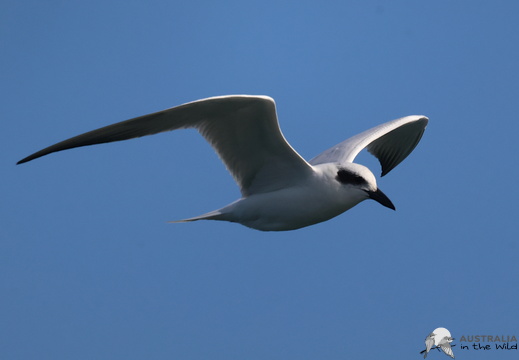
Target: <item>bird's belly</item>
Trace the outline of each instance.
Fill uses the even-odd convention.
[[[333,194],[321,193],[304,189],[306,188],[296,189],[292,189],[254,195],[240,200],[233,210],[233,217],[232,221],[238,222],[246,226],[260,230],[267,231],[280,231],[297,229],[328,220],[340,214],[356,205],[360,201],[343,201]]]

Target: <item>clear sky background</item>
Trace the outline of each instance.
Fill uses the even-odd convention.
[[[0,3],[1,91],[0,314],[0,357],[4,359],[343,359],[420,359],[425,337],[436,327],[447,327],[458,340],[461,335],[519,335],[518,192],[517,108],[519,97],[519,3],[515,1],[253,1],[6,1]],[[224,222],[166,223],[216,209],[240,197],[238,188],[208,144],[193,130],[178,131],[135,140],[65,151],[16,167],[16,161],[48,145],[92,129],[201,98],[229,94],[267,94],[276,100],[281,127],[290,144],[307,160],[352,135],[394,118],[415,114],[427,115],[431,121],[420,144],[408,159],[377,183],[397,207],[396,213],[370,200],[330,221],[296,231],[267,233]],[[456,359],[517,359],[518,351],[461,351],[456,340]],[[380,174],[378,161],[365,152],[356,159]],[[448,359],[435,351],[430,359]]]

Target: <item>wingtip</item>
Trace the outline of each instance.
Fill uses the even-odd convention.
[[[428,122],[429,118],[427,116],[423,115],[410,115],[403,118],[408,118],[408,119],[416,121],[421,120],[427,120]]]
[[[416,115],[417,118],[419,118],[415,121],[419,121],[424,122],[424,127],[426,127],[428,125],[429,119],[427,116],[423,115]]]
[[[30,159],[27,157],[23,159],[18,161],[16,164],[17,165],[19,165],[27,162],[31,160],[32,159]]]
[[[40,155],[39,153],[41,152],[37,152],[37,153],[32,154],[20,160],[15,164],[18,165],[31,161],[44,155],[46,154]]]
[[[52,147],[49,147],[36,152],[20,160],[16,163],[17,165],[25,163],[41,157],[51,153],[55,151],[49,151],[48,149]]]

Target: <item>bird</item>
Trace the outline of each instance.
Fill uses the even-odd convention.
[[[250,95],[226,95],[207,98],[191,102],[103,127],[54,144],[22,159],[16,164],[22,164],[51,153],[83,146],[120,141],[179,129],[194,128],[206,139],[216,152],[240,188],[241,198],[219,209],[198,216],[170,222],[189,222],[201,220],[218,220],[238,223],[251,228],[263,231],[285,231],[298,229],[326,221],[339,215],[367,199],[372,199],[389,209],[396,209],[390,199],[378,188],[375,176],[367,167],[353,162],[358,153],[365,148],[379,160],[382,170],[381,176],[385,176],[412,152],[422,137],[429,119],[420,115],[407,116],[373,127],[338,144],[307,161],[296,152],[286,140],[279,126],[275,102],[271,97]]]
[[[450,331],[445,328],[440,327],[434,330],[425,338],[426,349],[421,352],[425,352],[424,359],[426,358],[430,350],[434,348],[441,349],[444,353],[452,358],[454,358],[453,350],[452,349],[450,343],[455,339],[451,337]]]

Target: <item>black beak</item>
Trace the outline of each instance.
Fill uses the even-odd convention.
[[[378,202],[382,205],[391,209],[396,210],[395,206],[393,204],[389,198],[379,189],[375,190],[377,191],[367,191],[368,194],[370,198]]]

